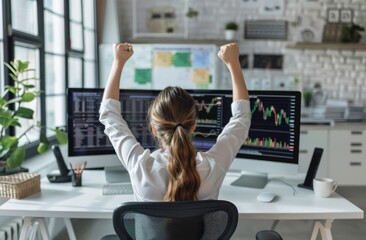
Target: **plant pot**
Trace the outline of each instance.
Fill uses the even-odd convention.
[[[236,35],[236,32],[238,31],[232,30],[225,30],[225,39],[227,40],[231,40],[235,39]]]

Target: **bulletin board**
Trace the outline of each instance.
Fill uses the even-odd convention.
[[[212,89],[217,88],[216,70],[217,58],[217,53],[218,49],[216,45],[206,44],[133,44],[134,52],[133,56],[127,61],[123,70],[120,88],[127,89],[162,89],[168,86],[179,86],[186,89]],[[111,44],[100,46],[101,64],[101,77],[104,78],[101,82],[106,82],[113,57]]]

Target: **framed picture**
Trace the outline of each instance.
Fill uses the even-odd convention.
[[[340,12],[340,22],[345,23],[351,23],[352,21],[353,14],[352,9],[341,9]]]
[[[336,23],[340,21],[340,13],[339,9],[328,9],[327,16],[327,21],[331,23]]]

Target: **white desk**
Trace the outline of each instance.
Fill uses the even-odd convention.
[[[228,173],[220,193],[219,198],[233,202],[237,207],[239,211],[239,219],[291,220],[316,220],[316,221],[311,239],[315,239],[320,231],[322,239],[332,239],[331,230],[331,226],[334,219],[362,219],[364,215],[362,210],[350,202],[339,195],[335,194],[328,198],[319,198],[315,197],[312,191],[296,187],[296,192],[294,196],[292,188],[278,181],[270,181],[264,189],[255,189],[235,187],[229,184],[239,176],[233,173]],[[102,185],[106,183],[103,171],[84,171],[82,187],[72,187],[70,183],[53,184],[49,183],[47,179],[43,178],[41,184],[41,193],[36,194],[24,199],[19,200],[13,199],[7,201],[0,206],[0,215],[13,216],[24,216],[25,223],[22,229],[21,239],[28,239],[27,231],[34,222],[39,222],[41,233],[44,239],[49,238],[48,230],[45,226],[44,218],[64,218],[67,230],[71,239],[76,239],[70,220],[72,218],[103,219],[111,219],[114,208],[123,202],[134,200],[132,195],[122,195],[102,196],[101,191]],[[275,192],[279,196],[274,202],[268,203],[257,202],[256,197],[259,192],[265,190]],[[303,181],[294,179],[285,179],[286,182],[294,186]],[[325,223],[321,223],[324,219]]]

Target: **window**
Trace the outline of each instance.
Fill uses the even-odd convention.
[[[39,35],[38,34],[38,24],[37,19],[38,21],[37,14],[38,16],[37,9],[37,5],[39,1],[19,0],[15,1],[11,1],[11,13],[12,25],[13,29],[23,32],[31,34],[35,36]]]
[[[69,15],[70,13],[69,26],[70,31],[69,36],[69,47],[68,51],[69,55],[68,60],[69,71],[68,78],[68,87],[94,87],[97,85],[96,50],[96,39],[95,16],[95,1],[91,0],[74,0],[69,2]]]
[[[84,1],[83,8],[84,37],[85,41],[84,65],[85,74],[84,77],[84,87],[95,87],[97,82],[97,73],[95,70],[97,69],[96,60],[96,40],[95,17],[95,6],[92,1]]]
[[[83,51],[83,34],[82,30],[83,28],[82,23],[83,25],[82,18],[83,14],[82,13],[82,6],[81,8],[82,3],[81,0],[71,0],[73,1],[69,1],[69,6],[70,20],[69,25],[70,23],[70,49],[76,50]]]
[[[1,16],[0,18],[0,67],[0,79],[4,79],[5,77],[3,73],[3,68],[4,64],[3,63],[4,59],[3,52],[3,20]],[[1,81],[0,84],[0,93],[2,93],[4,89],[5,81]],[[2,4],[0,4],[0,12],[2,16],[3,11],[2,10]]]
[[[65,40],[65,31],[61,31],[61,29],[65,29],[64,1],[51,1],[49,0],[44,2],[44,22],[45,44],[45,98],[47,103],[46,106],[46,125],[53,128],[58,126],[62,126],[66,125],[66,109],[65,105],[66,97],[66,74],[65,57],[66,59]],[[47,132],[47,135],[51,135],[53,132]]]
[[[3,63],[13,61],[14,59],[29,60],[32,68],[36,69],[35,75],[40,80],[35,82],[37,89],[43,92],[32,105],[27,105],[35,110],[36,118],[48,127],[66,126],[66,91],[68,87],[94,87],[98,85],[97,80],[96,33],[95,8],[96,0],[18,0],[14,1],[8,0],[0,2],[0,65],[4,66]],[[28,139],[24,143],[36,141],[40,135],[38,131],[29,132]],[[22,133],[32,122],[23,121],[21,129],[17,129],[16,135]],[[3,27],[5,25],[13,26],[12,36],[6,36]],[[0,86],[1,92],[8,81],[1,81]],[[4,73],[4,67],[0,67],[0,78],[3,79]],[[52,131],[46,133],[51,138]]]

